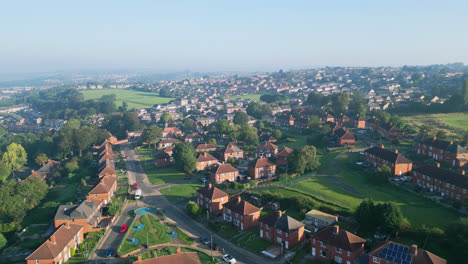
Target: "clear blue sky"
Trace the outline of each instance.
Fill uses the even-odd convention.
[[[269,1],[252,0],[248,1],[202,0],[143,1],[93,0],[27,1],[15,0],[0,2],[0,72],[22,72],[95,69],[149,69],[165,72],[179,70],[206,71],[233,70],[247,71],[289,69],[322,66],[360,66],[433,64],[456,62],[468,63],[468,1],[434,1],[430,0],[382,1],[329,0],[325,1]]]

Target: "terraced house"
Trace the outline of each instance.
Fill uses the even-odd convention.
[[[464,148],[457,144],[454,144],[453,141],[448,141],[437,139],[437,137],[433,137],[424,140],[420,142],[416,148],[416,153],[419,155],[430,157],[437,161],[446,163],[452,166],[456,167],[460,167],[464,166],[468,164],[468,150]]]
[[[224,151],[221,152],[221,159],[226,162],[227,162],[229,158],[232,158],[236,160],[242,159],[244,158],[244,154],[243,150],[239,148],[236,144],[232,143],[229,143]]]
[[[236,179],[239,175],[239,171],[230,164],[224,163],[224,162],[218,166],[213,168],[210,174],[210,179],[211,183],[221,183],[227,181],[235,181]]]
[[[398,150],[392,151],[385,149],[383,144],[379,147],[373,147],[366,150],[364,154],[364,159],[366,163],[372,166],[377,167],[381,165],[386,165],[391,168],[392,174],[394,176],[400,175],[404,175],[408,173],[412,170],[412,162],[408,159],[402,155],[398,153]]]
[[[260,145],[256,147],[255,152],[255,157],[264,157],[268,158],[274,156],[278,153],[278,147],[275,145],[269,142],[265,142],[265,143]]]
[[[267,158],[260,158],[250,164],[249,165],[248,169],[249,175],[252,179],[257,179],[265,177],[271,177],[275,175],[276,173],[276,165],[268,160]]]
[[[450,170],[441,169],[439,163],[437,163],[437,166],[424,166],[413,169],[412,182],[430,192],[438,193],[443,197],[448,199],[457,200],[462,200],[468,197],[468,178],[465,174],[465,171],[458,172]]]
[[[201,171],[210,169],[218,165],[218,161],[216,158],[209,154],[205,152],[198,156],[196,168],[197,171]]]
[[[422,249],[418,249],[417,245],[409,246],[391,241],[387,241],[387,242],[369,252],[369,264],[445,264],[448,262],[446,260],[437,256],[426,250]]]
[[[60,226],[49,238],[31,254],[26,258],[27,264],[59,264],[67,262],[71,255],[71,248],[76,249],[83,240],[83,226],[78,224],[72,224],[66,223]]]
[[[198,205],[202,208],[206,208],[210,213],[217,213],[223,211],[223,205],[228,202],[229,198],[228,194],[215,187],[211,183],[197,190],[197,201]]]

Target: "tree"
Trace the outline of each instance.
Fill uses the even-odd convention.
[[[249,120],[247,113],[246,113],[242,111],[237,111],[234,116],[233,121],[234,124],[242,126],[247,124]]]
[[[316,156],[316,150],[315,146],[305,146],[298,150],[294,150],[288,157],[288,164],[292,169],[295,173],[302,174],[307,171],[311,171],[317,168],[320,164]]]
[[[189,215],[193,218],[195,218],[199,215],[201,211],[199,205],[193,201],[189,201],[186,205],[186,210]]]
[[[464,84],[463,88],[462,93],[464,100],[465,104],[468,104],[468,78],[464,78]]]
[[[7,150],[6,151],[3,155],[2,161],[3,165],[4,166],[8,169],[13,172],[24,166],[27,162],[27,154],[22,145],[14,143],[11,143],[11,144],[7,146]]]
[[[349,95],[345,93],[333,93],[331,97],[331,101],[332,105],[331,106],[336,116],[337,115],[338,115],[345,112],[348,107],[349,103]]]
[[[309,94],[306,103],[309,105],[317,107],[315,108],[320,108],[328,103],[328,98],[323,95],[323,94],[313,92]]]
[[[422,73],[416,72],[418,73],[414,73],[411,77],[411,80],[415,83],[416,83],[422,80],[423,78],[423,77]]]
[[[283,134],[281,130],[279,129],[275,129],[275,131],[274,129],[272,133],[273,137],[274,137],[279,140],[283,137]]]
[[[165,124],[170,123],[168,122],[172,122],[172,116],[169,112],[165,112],[161,115],[160,119],[160,123]]]
[[[252,116],[258,119],[261,119],[263,116],[268,115],[272,113],[271,107],[267,104],[261,104],[257,102],[250,102],[246,110],[248,115]]]
[[[215,138],[211,138],[208,140],[208,144],[212,144],[216,145],[217,143],[216,139]]]
[[[256,131],[252,129],[245,127],[244,126],[241,130],[241,138],[246,144],[251,146],[255,146],[259,144],[259,137]]]
[[[46,163],[47,163],[49,159],[46,154],[42,153],[41,153],[37,155],[35,159],[35,163],[41,166],[42,166]]]
[[[195,150],[192,144],[188,142],[181,142],[183,143],[176,144],[173,150],[173,154],[176,168],[180,169],[186,172],[186,173],[190,173],[194,171],[196,167],[197,160],[195,156],[196,154]]]
[[[217,132],[221,134],[229,134],[230,130],[230,126],[228,121],[225,119],[219,119],[216,123],[215,127]]]
[[[373,201],[369,200],[363,200],[356,209],[354,215],[359,224],[363,231],[373,231],[376,227],[377,225],[376,220],[374,214],[375,209],[375,205]]]
[[[122,103],[121,110],[122,108],[122,112],[126,112],[128,110],[128,106],[127,102],[123,101]]]
[[[4,235],[0,233],[0,253],[5,246],[6,246],[7,242],[6,238],[3,236]]]
[[[155,149],[156,148],[156,144],[162,136],[162,134],[163,130],[159,127],[155,125],[151,125],[149,128],[145,128],[143,131],[142,136],[143,141],[149,144],[154,144]]]
[[[367,103],[368,101],[362,93],[358,92],[354,92],[351,96],[350,98],[349,111],[354,115],[358,114],[361,116],[365,116],[367,112]]]
[[[2,182],[6,181],[6,180],[11,173],[11,171],[6,167],[2,165],[0,165],[0,181]]]
[[[397,232],[400,228],[402,224],[403,220],[403,217],[399,208],[395,204],[391,203],[381,203],[376,206],[376,215],[378,216],[379,222],[379,226],[383,228],[386,232],[391,233]]]
[[[65,164],[64,167],[67,171],[69,173],[71,173],[75,171],[80,168],[79,167],[78,162],[76,158],[73,158],[73,159]]]
[[[426,124],[424,124],[420,126],[419,131],[419,135],[422,139],[427,138],[431,133],[432,135],[432,132],[434,128],[435,127],[430,126]]]
[[[388,182],[392,174],[391,172],[391,168],[388,166],[384,164],[383,164],[379,166],[371,176],[371,179],[370,179],[372,183],[380,185],[380,184],[384,184]]]
[[[120,203],[114,202],[110,204],[108,211],[109,214],[113,216],[117,215],[119,212],[121,207]]]
[[[320,125],[321,124],[320,119],[318,116],[314,115],[312,116],[311,116],[307,123],[308,128],[318,128]]]
[[[186,133],[187,133],[193,130],[195,122],[191,119],[187,119],[189,118],[185,119],[182,123],[181,130],[185,132]]]
[[[167,86],[165,86],[161,88],[159,92],[159,96],[164,97],[170,97],[170,88]]]

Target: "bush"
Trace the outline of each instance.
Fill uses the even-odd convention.
[[[189,215],[193,218],[194,218],[198,217],[201,211],[199,205],[192,201],[189,201],[186,206],[186,210]]]
[[[6,238],[3,236],[4,235],[0,233],[0,253],[2,249],[6,246],[7,242]]]
[[[76,255],[74,254],[76,253],[74,248],[71,248],[70,251],[70,255],[72,256]]]
[[[112,203],[109,207],[108,213],[113,216],[117,215],[119,212],[121,207],[120,203]]]

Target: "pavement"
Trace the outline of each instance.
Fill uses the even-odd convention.
[[[179,228],[196,240],[201,236],[209,237],[213,235],[213,241],[218,244],[222,251],[231,255],[241,264],[246,263],[283,263],[285,260],[271,260],[245,249],[239,247],[227,240],[214,233],[206,226],[194,220],[185,213],[184,210],[173,204],[168,201],[165,196],[160,193],[161,186],[155,186],[151,184],[131,144],[127,143],[122,145],[123,155],[129,157],[126,161],[128,179],[130,186],[136,182],[142,191],[142,200],[135,203],[128,204],[124,209],[125,212],[121,214],[112,226],[110,231],[106,232],[101,245],[97,248],[95,253],[90,260],[94,263],[97,259],[99,263],[119,263],[123,259],[113,258],[104,258],[105,250],[111,246],[116,250],[123,236],[119,231],[121,225],[124,223],[130,224],[131,219],[126,212],[132,210],[136,207],[142,207],[149,206],[154,207],[162,211],[167,218],[176,223]]]

